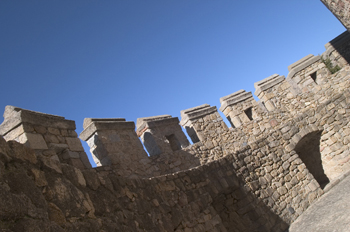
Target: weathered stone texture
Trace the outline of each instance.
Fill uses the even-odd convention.
[[[4,121],[0,126],[0,133],[7,141],[11,140],[15,140],[35,150],[36,154],[41,154],[56,160],[60,160],[61,162],[68,163],[82,169],[87,168],[91,168],[91,165],[83,148],[81,142],[77,137],[75,123],[75,121],[67,120],[63,117],[26,110],[17,107],[7,106],[4,113]],[[66,155],[69,154],[76,154],[74,155]]]
[[[287,227],[287,223],[268,210],[260,200],[256,198],[249,188],[245,188],[243,179],[236,175],[232,167],[233,155],[225,158],[191,170],[158,177],[142,179],[127,179],[115,174],[114,170],[86,169],[81,171],[67,164],[62,164],[39,154],[37,163],[32,163],[18,159],[23,151],[20,146],[12,148],[1,139],[2,146],[6,151],[7,161],[0,161],[3,166],[0,179],[1,184],[0,213],[1,223],[0,228],[4,230],[17,231],[19,227],[24,231],[46,231],[55,228],[59,231],[113,231],[117,230],[128,231],[248,231],[256,230],[269,231],[273,228],[277,231],[282,231]],[[21,183],[24,179],[25,184]]]
[[[75,123],[62,117],[30,111],[10,106],[5,107],[4,121],[0,126],[0,187],[0,230],[5,231],[211,231],[283,231],[316,200],[331,186],[350,171],[350,98],[349,33],[345,32],[326,45],[326,51],[320,56],[309,55],[290,65],[288,78],[275,74],[254,84],[260,101],[256,102],[250,92],[240,90],[220,99],[220,109],[231,123],[231,129],[226,126],[216,107],[206,104],[181,111],[181,121],[169,115],[164,115],[138,119],[136,131],[134,122],[128,122],[121,118],[107,119],[96,119],[88,118],[84,120],[84,130],[79,137],[87,142],[98,167],[92,169],[75,131]],[[348,0],[324,1],[341,18],[347,20]],[[333,74],[324,62],[328,58],[334,66],[338,65],[341,69]],[[184,127],[193,143],[189,143],[180,126]],[[141,140],[149,154],[144,151]]]

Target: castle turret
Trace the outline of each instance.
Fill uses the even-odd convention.
[[[97,166],[101,166],[116,165],[128,167],[133,165],[133,163],[138,163],[139,160],[143,158],[147,158],[147,154],[144,150],[142,145],[136,134],[134,121],[126,121],[122,118],[107,118],[103,119],[99,118],[85,118],[83,125],[84,129],[80,136],[80,138],[88,143],[95,162]]]
[[[89,161],[75,130],[76,129],[75,122],[71,120],[68,120],[63,117],[27,110],[12,106],[6,106],[4,114],[4,121],[0,126],[0,133],[7,141],[11,140],[15,140],[33,149],[37,153],[64,163],[68,163],[78,168],[82,169],[91,167]]]
[[[176,117],[172,117],[169,115],[160,115],[162,116],[146,117],[137,119],[137,133],[139,137],[140,137],[150,156],[157,155],[164,153],[170,153],[181,149],[185,147],[189,146],[189,142],[186,136],[183,132],[179,124],[179,119]]]

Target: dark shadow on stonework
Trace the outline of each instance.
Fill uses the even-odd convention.
[[[212,205],[219,215],[225,228],[230,232],[283,232],[290,226],[285,222],[266,205],[259,199],[250,192],[245,191],[241,188],[236,188],[231,186],[231,187],[220,193],[215,198],[214,196]],[[243,187],[242,179],[241,182],[241,187]]]
[[[308,134],[303,137],[298,143],[295,147],[295,149],[294,149],[306,166],[309,171],[314,177],[321,187],[323,189],[329,182],[329,178],[325,175],[322,163],[320,149],[320,142],[322,131],[316,131]]]
[[[191,139],[193,144],[194,143],[200,142],[200,141],[195,130],[194,129],[194,128],[186,126],[185,128],[188,135]]]
[[[253,119],[252,107],[247,108],[249,109],[244,110],[244,111],[246,115],[249,119],[250,120],[252,121]]]
[[[156,142],[152,134],[148,132],[145,132],[144,137],[144,145],[146,148],[150,156],[158,155],[162,153],[162,152]]]
[[[230,116],[228,116],[226,117],[230,124],[232,128],[236,128],[235,127],[232,121]]]
[[[176,151],[181,149],[181,145],[180,143],[174,134],[170,134],[172,135],[165,136],[169,143],[172,150],[172,151]]]
[[[315,73],[310,74],[310,76],[317,85],[317,72],[313,72]]]
[[[350,32],[346,31],[345,32],[338,36],[329,43],[337,50],[337,52],[348,62],[346,63],[350,63]]]

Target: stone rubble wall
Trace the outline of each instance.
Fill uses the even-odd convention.
[[[255,185],[248,187],[243,180],[247,172],[242,170],[235,174],[236,158],[232,155],[193,169],[168,175],[143,179],[129,179],[118,175],[112,170],[85,169],[81,170],[74,167],[40,155],[36,155],[33,151],[14,141],[6,142],[1,139],[0,186],[1,190],[0,205],[0,228],[4,231],[102,231],[208,231],[284,231],[288,226],[288,216],[282,220],[276,213],[283,212],[283,207],[275,213],[266,206],[261,199],[256,197],[257,191]],[[321,191],[318,187],[311,184],[308,188],[301,182],[291,188],[296,191],[305,190],[296,197],[312,202],[312,197],[304,197]],[[246,158],[255,156],[258,150],[253,151],[249,148],[237,153],[247,163],[255,162]],[[282,189],[280,195],[272,195],[273,191],[266,190],[266,197],[272,201],[276,201],[286,194]],[[297,198],[295,202],[299,203]]]
[[[323,62],[321,61],[321,57],[317,56],[318,57],[313,57],[310,59],[312,62],[311,64],[307,64],[307,62],[303,62],[306,63],[305,68],[301,67],[300,71],[299,72],[298,66],[291,70],[286,80],[290,80],[296,83],[299,88],[300,88],[302,92],[308,92],[312,91],[316,93],[322,88],[318,85],[322,82],[323,79],[327,78],[330,74],[330,73]],[[317,77],[316,82],[310,76],[315,73]],[[303,64],[299,65],[302,66]]]
[[[84,150],[75,130],[75,121],[67,120],[63,117],[31,111],[11,106],[7,106],[4,113],[4,121],[0,126],[0,133],[7,141],[14,140],[19,142],[35,150],[36,154],[42,154],[53,159],[59,160],[61,162],[70,164],[81,169],[87,168],[91,168],[91,165]]]
[[[147,131],[157,138],[156,143],[164,150],[159,154],[148,157],[137,136],[134,123],[119,119],[85,119],[81,138],[87,141],[100,166],[96,168],[83,167],[82,153],[86,155],[75,132],[75,123],[62,117],[33,112],[9,106],[5,110],[3,123],[0,127],[4,139],[0,138],[0,228],[4,231],[164,231],[284,231],[314,201],[321,196],[326,185],[350,171],[350,90],[350,66],[340,56],[345,53],[331,53],[327,49],[326,54],[335,54],[331,61],[343,68],[332,75],[318,57],[308,56],[290,66],[290,73],[287,78],[274,75],[257,84],[261,105],[244,91],[222,98],[227,104],[223,114],[239,118],[241,124],[229,129],[214,106],[203,105],[182,111],[180,124],[191,133],[193,144],[174,151],[170,145],[170,134],[179,137],[178,124],[167,127],[162,125],[168,120],[178,123],[178,119],[166,116],[161,119],[156,117],[149,121],[149,125],[137,131],[139,135]],[[337,43],[338,52],[349,44],[346,39]],[[248,117],[246,110],[251,107],[252,119]]]
[[[137,119],[137,126],[136,130],[138,135],[148,151],[150,156],[157,155],[164,153],[170,153],[181,149],[188,146],[189,142],[186,136],[182,130],[177,117],[172,117],[169,115],[164,116],[150,117]],[[155,153],[151,152],[156,149]],[[149,145],[151,149],[147,148]]]

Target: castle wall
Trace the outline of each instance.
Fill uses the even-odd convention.
[[[4,114],[4,121],[0,126],[0,133],[7,141],[11,140],[15,140],[35,150],[36,153],[58,160],[61,162],[70,164],[81,169],[92,167],[88,160],[87,156],[75,131],[75,121],[67,120],[63,117],[52,115],[26,110],[16,107],[10,106],[6,106]]]
[[[228,129],[214,106],[203,105],[182,111],[180,124],[186,129],[193,143],[189,144],[178,124],[179,120],[168,115],[139,119],[136,134],[134,122],[127,122],[123,119],[86,119],[80,137],[88,143],[96,161],[100,166],[94,169],[83,166],[85,154],[75,132],[75,123],[62,117],[35,112],[9,106],[5,109],[4,120],[0,127],[0,132],[8,142],[0,137],[0,229],[14,231],[188,231],[283,231],[318,198],[327,190],[328,183],[334,183],[350,171],[350,78],[350,67],[343,55],[349,43],[348,36],[344,34],[334,40],[321,57],[329,57],[332,63],[342,68],[333,74],[321,58],[309,55],[291,65],[287,79],[278,75],[273,75],[255,84],[257,94],[262,104],[254,100],[251,93],[240,91],[221,98],[221,109],[234,126]],[[149,143],[144,133],[149,133],[152,139],[148,157],[137,135],[141,136],[143,143]]]
[[[176,151],[189,146],[189,141],[188,141],[179,124],[179,121],[177,117],[172,117],[169,115],[164,115],[162,116],[157,116],[137,119],[137,132],[143,143],[148,151],[150,156],[157,155],[163,153],[167,153]]]
[[[80,134],[80,138],[84,140],[89,144],[91,152],[97,165],[102,167],[96,169],[102,172],[112,168],[117,170],[118,174],[127,177],[148,177],[161,175],[191,168],[200,165],[198,158],[180,147],[187,146],[190,144],[180,128],[178,118],[165,117],[156,117],[148,118],[149,121],[145,124],[143,119],[139,120],[139,125],[137,133],[135,131],[135,126],[134,122],[128,122],[123,119],[96,119],[86,118],[84,121],[84,131]],[[147,132],[154,143],[149,146],[155,146],[162,152],[148,156],[143,147],[137,135],[138,132],[141,137]],[[179,149],[173,151],[166,136],[173,135],[179,138]],[[144,136],[142,141],[145,142]]]
[[[220,106],[220,111],[222,111],[230,123],[233,128],[239,127],[243,124],[251,121],[259,117],[259,114],[262,110],[251,94],[251,92],[245,92],[245,90],[241,90],[227,96],[220,98],[221,108]]]
[[[330,75],[330,74],[324,63],[322,61],[320,56],[309,55],[293,64],[288,67],[289,73],[287,77],[287,81],[294,82],[300,88],[302,92],[312,92],[317,93],[320,89],[320,85],[324,79]]]
[[[248,185],[243,181],[246,176],[247,170],[240,170],[235,174],[235,165],[242,161],[252,165],[255,161],[246,157],[256,157],[258,150],[250,148],[206,165],[191,170],[158,177],[142,179],[130,179],[120,176],[112,170],[98,171],[94,169],[87,169],[82,171],[69,165],[61,163],[43,156],[36,158],[35,154],[29,151],[23,153],[23,146],[14,142],[7,144],[1,140],[1,191],[0,205],[1,229],[43,231],[95,231],[104,230],[109,231],[118,229],[124,231],[249,231],[255,230],[264,231],[284,231],[288,226],[289,214],[282,220],[277,216],[284,210],[278,205],[272,212],[263,202],[263,197],[257,198],[259,190],[253,182]],[[304,189],[295,201],[303,205],[299,201],[310,201],[311,197],[303,197],[319,191],[317,187],[314,191],[303,185],[307,183],[312,187],[306,180],[290,187],[296,190]],[[282,191],[280,195],[270,195],[272,191],[266,190],[266,197],[272,201],[282,200],[286,193]],[[261,159],[270,153],[269,149],[262,151]],[[17,164],[17,169],[11,168]],[[275,182],[275,187],[281,187]],[[266,180],[267,187],[270,181]],[[24,180],[26,184],[20,184]],[[266,187],[262,186],[261,191]]]

